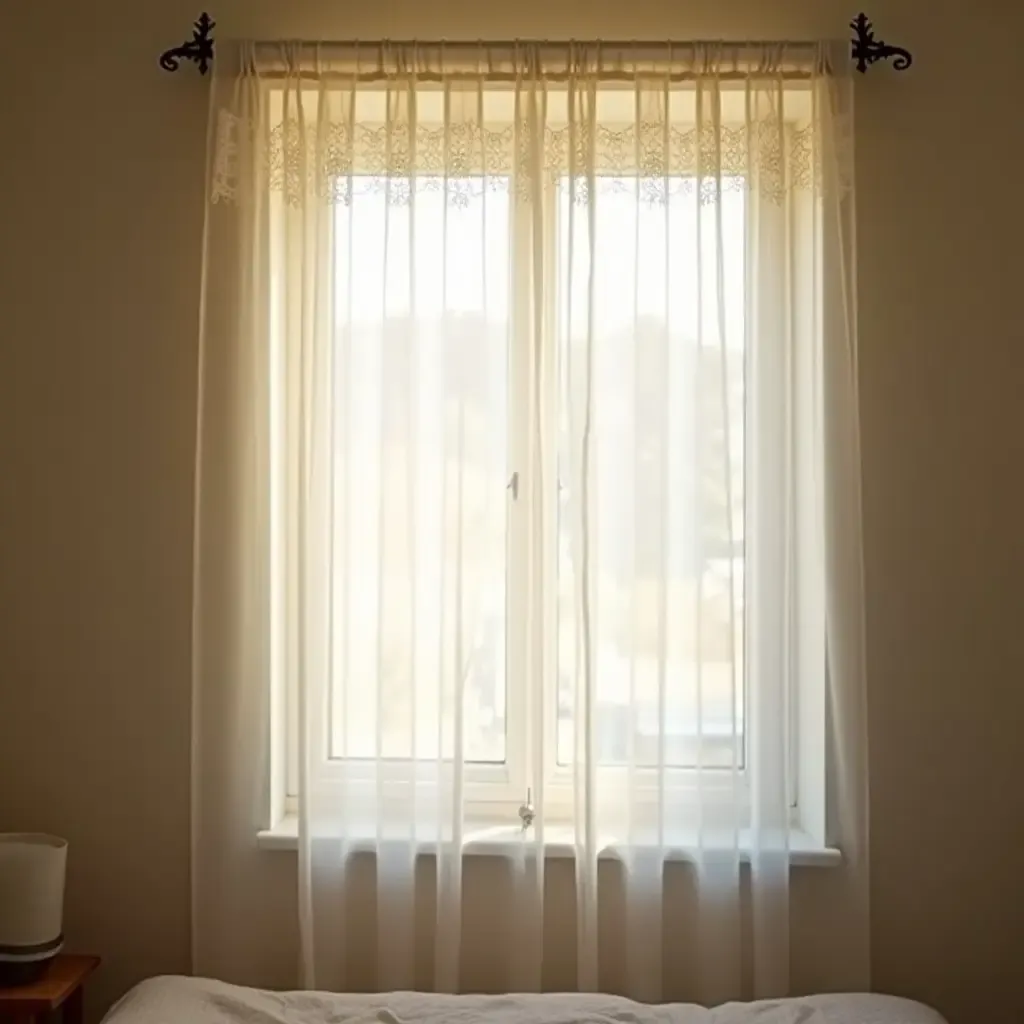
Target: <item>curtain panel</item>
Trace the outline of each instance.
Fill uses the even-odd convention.
[[[489,843],[507,859],[517,897],[493,938],[512,991],[544,986],[547,860],[556,848],[573,860],[576,986],[604,988],[599,920],[609,899],[597,865],[608,856],[620,862],[618,989],[650,1002],[674,992],[661,936],[682,925],[692,931],[697,964],[689,997],[707,1003],[790,991],[790,878],[794,829],[841,848],[850,896],[843,920],[867,987],[866,737],[850,84],[844,56],[824,44],[244,44],[217,68],[211,101],[196,497],[194,803],[196,969],[215,969],[232,929],[231,854],[291,807],[299,820],[298,896],[302,985],[340,989],[362,931],[349,910],[359,856],[372,852],[377,988],[416,988],[425,961],[435,990],[462,989],[465,912],[465,858]],[[677,911],[666,897],[666,879],[679,861],[692,877],[693,899]]]

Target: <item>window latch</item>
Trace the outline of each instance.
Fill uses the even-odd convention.
[[[511,492],[513,502],[518,500],[519,478],[519,473],[514,471],[506,487],[507,490]]]
[[[532,803],[532,790],[528,789],[525,802],[518,808],[518,814],[521,824],[521,832],[524,833],[531,827],[535,819],[536,813]]]

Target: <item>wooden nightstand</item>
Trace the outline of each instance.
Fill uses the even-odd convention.
[[[58,955],[53,960],[42,977],[32,984],[0,989],[0,1024],[11,1022],[26,1024],[44,1017],[58,1008],[62,1009],[63,1024],[83,1024],[83,983],[101,962],[98,956]]]

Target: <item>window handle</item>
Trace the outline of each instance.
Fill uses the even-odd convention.
[[[513,473],[507,485],[506,489],[511,492],[513,502],[518,500],[519,476],[518,471]]]
[[[521,825],[521,832],[524,833],[531,827],[535,819],[536,815],[534,807],[532,803],[532,790],[528,789],[525,803],[520,806],[518,810],[518,814]]]

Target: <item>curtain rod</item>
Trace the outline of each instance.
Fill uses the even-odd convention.
[[[854,32],[851,42],[851,56],[858,72],[865,73],[868,67],[881,60],[893,59],[893,69],[903,71],[910,67],[913,59],[910,51],[875,38],[873,26],[867,15],[861,12],[848,25]],[[159,57],[159,64],[164,70],[172,72],[178,69],[182,60],[188,60],[196,64],[201,74],[205,75],[214,57],[214,39],[212,32],[216,24],[207,12],[202,12],[194,23],[192,37],[180,45],[167,50]],[[651,41],[610,41],[605,45],[648,49],[659,48],[668,45],[688,45],[667,40]],[[455,49],[480,46],[477,41],[424,41],[424,45],[446,46]],[[524,40],[509,40],[485,44],[510,48],[528,41]],[[784,45],[781,40],[744,44],[723,42],[722,45]],[[551,46],[566,45],[568,41],[531,41],[537,43],[550,42]],[[375,45],[364,41],[358,45]],[[344,45],[357,45],[353,42]]]

